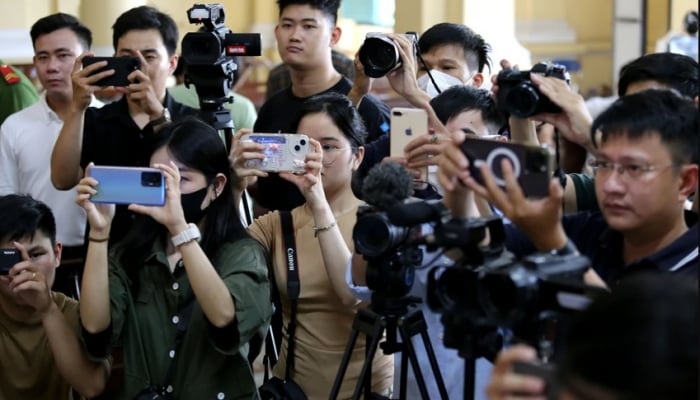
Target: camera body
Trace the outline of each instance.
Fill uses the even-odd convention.
[[[282,172],[303,173],[305,170],[305,159],[306,155],[310,150],[310,145],[309,138],[303,134],[277,134],[251,133],[241,137],[240,141],[251,141],[266,146],[264,150],[265,158],[261,159],[249,160],[245,166],[271,172]]]
[[[561,108],[555,104],[548,98],[542,94],[532,82],[530,78],[531,73],[540,74],[547,77],[554,77],[566,81],[568,85],[571,82],[569,74],[564,66],[558,64],[541,62],[534,65],[530,71],[521,71],[508,69],[502,71],[498,74],[497,81],[499,87],[497,99],[498,106],[504,111],[519,118],[525,118],[542,113],[557,113],[561,111]]]
[[[358,57],[363,66],[366,75],[373,78],[379,78],[400,67],[401,61],[399,50],[396,43],[384,33],[376,32],[368,32],[366,36],[365,40],[359,50]],[[415,54],[417,48],[418,35],[414,32],[407,32],[405,35],[412,41]]]
[[[190,23],[203,25],[198,32],[191,32],[186,34],[181,42],[182,56],[186,65],[186,84],[194,84],[196,88],[203,110],[208,103],[201,100],[214,100],[227,98],[234,81],[234,74],[237,69],[237,65],[233,59],[234,56],[261,56],[261,35],[256,33],[236,34],[224,26],[225,16],[223,5],[219,4],[196,4],[188,10],[188,19]]]

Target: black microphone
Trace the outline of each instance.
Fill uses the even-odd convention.
[[[362,187],[362,200],[371,205],[383,211],[387,211],[400,204],[412,194],[413,178],[403,166],[394,162],[382,162],[371,168],[364,180]]]
[[[392,224],[399,226],[410,227],[425,223],[440,221],[443,217],[447,215],[448,211],[445,205],[439,200],[431,201],[416,201],[395,206],[387,211],[387,217]]]

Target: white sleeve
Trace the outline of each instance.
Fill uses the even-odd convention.
[[[346,283],[351,293],[358,299],[362,301],[371,301],[371,290],[366,286],[358,286],[354,284],[352,277],[352,263],[353,257],[350,257],[347,265],[346,272]]]
[[[16,159],[12,145],[8,136],[7,128],[4,123],[1,129],[0,127],[0,195],[5,195],[15,193],[17,193],[19,189],[18,184],[19,184],[17,174],[17,164]]]

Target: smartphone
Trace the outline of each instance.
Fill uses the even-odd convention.
[[[391,109],[390,124],[390,157],[404,157],[404,149],[408,143],[418,135],[424,135],[428,133],[428,119],[427,112],[422,109],[396,107]]]
[[[251,133],[241,137],[240,141],[252,141],[266,146],[264,151],[265,157],[263,160],[258,159],[250,160],[246,163],[246,167],[254,168],[270,172],[284,172],[301,173],[305,171],[305,158],[310,149],[310,142],[308,136],[301,134],[285,134]]]
[[[97,193],[91,197],[91,201],[98,203],[123,204],[136,204],[154,206],[163,206],[165,202],[165,180],[161,171],[153,168],[102,166],[92,166],[90,170],[90,176],[94,177],[98,182],[96,189]]]
[[[22,260],[20,250],[13,248],[4,248],[0,250],[0,275],[8,275],[11,268]]]
[[[135,70],[140,69],[140,59],[136,57],[85,57],[82,61],[83,68],[100,61],[107,61],[107,65],[104,67],[97,70],[93,74],[112,69],[114,70],[114,74],[103,78],[96,82],[95,85],[103,87],[114,86],[127,86],[131,83],[128,79],[128,75]]]
[[[515,176],[526,197],[546,197],[549,193],[549,183],[553,175],[553,158],[551,152],[543,147],[509,143],[485,139],[466,137],[460,149],[467,157],[470,163],[470,172],[476,181],[483,184],[483,180],[479,168],[481,164],[485,163],[493,174],[499,187],[506,188],[501,167],[502,159],[508,159],[512,165]]]

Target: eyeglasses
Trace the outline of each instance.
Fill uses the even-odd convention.
[[[658,165],[650,165],[631,163],[627,163],[623,164],[619,163],[615,163],[603,160],[592,160],[589,164],[593,169],[596,176],[605,179],[611,176],[613,171],[616,171],[623,180],[625,177],[629,180],[638,180],[643,178],[653,172],[659,172],[665,169],[673,166],[673,163]]]
[[[332,164],[337,160],[338,154],[342,151],[353,148],[352,146],[344,147],[338,147],[334,145],[328,144],[322,144],[321,146],[323,153],[323,159],[322,161],[324,165],[328,166]]]

